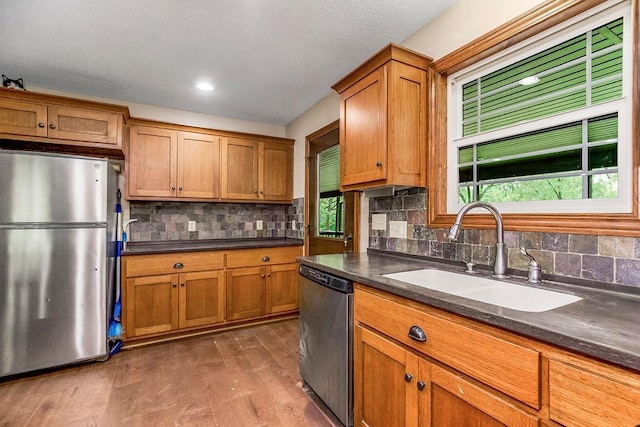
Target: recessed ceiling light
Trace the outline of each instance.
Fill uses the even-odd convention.
[[[532,85],[537,83],[540,81],[539,77],[535,76],[528,76],[518,81],[519,84],[524,85]]]
[[[214,88],[210,83],[204,82],[199,82],[201,83],[197,83],[196,86],[197,88],[203,91],[213,91],[214,89]]]

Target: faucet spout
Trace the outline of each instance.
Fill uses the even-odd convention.
[[[496,247],[496,256],[494,264],[494,276],[500,278],[505,277],[506,267],[506,253],[504,243],[504,230],[502,217],[499,211],[492,205],[486,202],[477,201],[469,203],[461,208],[456,217],[454,223],[449,229],[448,238],[452,241],[457,241],[462,221],[464,217],[471,209],[478,208],[483,208],[489,211],[494,216],[496,223],[497,238]]]

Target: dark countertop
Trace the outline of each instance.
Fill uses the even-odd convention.
[[[427,268],[435,268],[463,273],[464,268],[461,263],[452,264],[379,253],[360,253],[311,256],[297,258],[300,263],[385,291],[495,326],[566,349],[597,358],[640,372],[640,295],[547,281],[537,285],[529,285],[523,277],[511,277],[502,280],[522,285],[554,290],[579,296],[582,300],[559,308],[540,313],[524,312],[500,307],[382,277],[383,274]],[[489,276],[489,273],[482,272],[475,276]]]
[[[161,241],[127,242],[126,250],[122,252],[122,256],[131,255],[152,254],[182,252],[216,250],[242,249],[257,248],[292,246],[303,246],[303,240],[283,238],[261,238],[241,239],[236,239],[191,240]]]

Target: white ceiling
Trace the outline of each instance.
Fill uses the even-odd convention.
[[[456,0],[95,0],[3,0],[0,12],[0,72],[13,79],[23,77],[27,90],[30,86],[124,101],[153,105],[284,126],[331,92],[330,86],[390,42],[400,43],[454,4]],[[208,94],[193,87],[199,79],[209,80],[217,88]]]

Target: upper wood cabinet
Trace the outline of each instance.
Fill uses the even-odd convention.
[[[221,195],[223,199],[256,201],[265,202],[291,202],[293,197],[293,146],[290,141],[276,142],[270,142],[260,141],[243,138],[228,138],[222,143],[221,188]]]
[[[128,176],[127,197],[131,199],[206,199],[210,200],[219,198],[220,137],[213,135],[187,132],[157,127],[132,125],[130,128],[127,160],[128,164],[127,171]]]
[[[384,186],[426,186],[427,140],[427,116],[428,68],[432,59],[396,45],[390,44],[332,87],[340,94],[340,124],[341,190],[345,191]]]
[[[128,115],[128,109],[124,107],[32,93],[5,89],[0,89],[0,138],[41,143],[51,143],[100,150],[109,150],[122,154],[122,139],[124,116]]]

